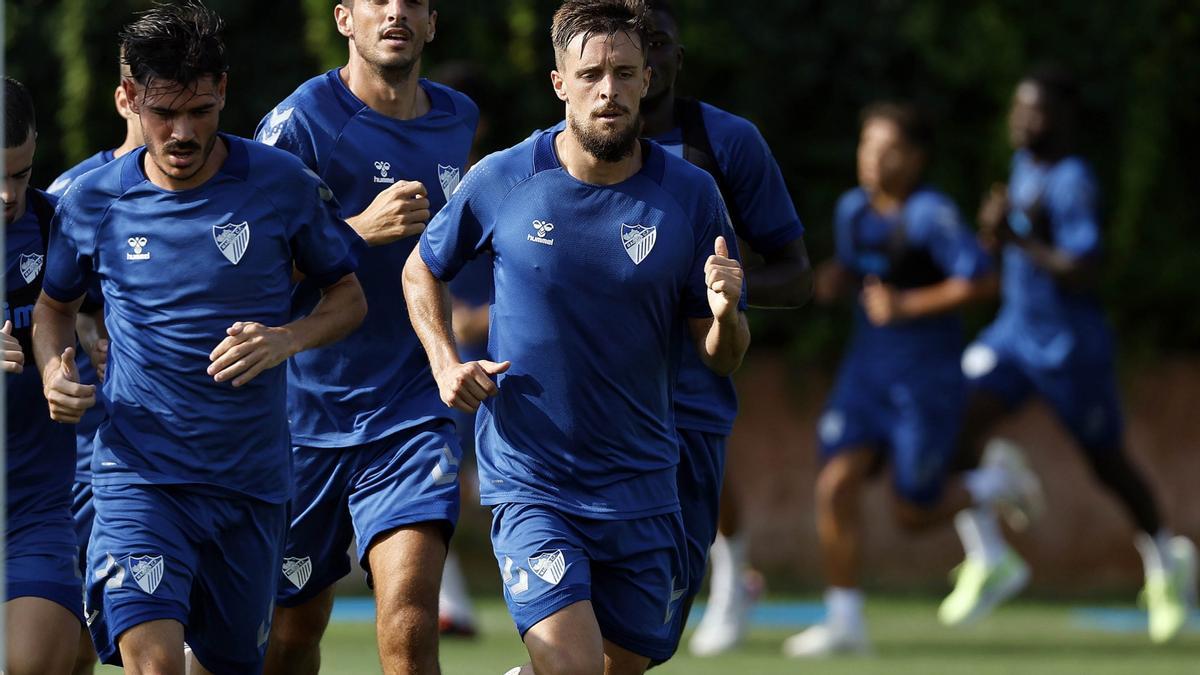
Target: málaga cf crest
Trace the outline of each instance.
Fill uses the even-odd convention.
[[[44,260],[44,255],[40,254],[20,254],[19,261],[20,272],[26,283],[31,283],[36,279],[42,268]]]
[[[155,556],[129,556],[128,561],[129,569],[138,586],[146,593],[153,594],[162,580],[164,568],[163,555]]]
[[[654,247],[656,240],[656,226],[648,227],[641,225],[633,225],[621,224],[621,237],[622,243],[628,255],[635,264],[640,264],[647,256]]]
[[[443,189],[444,195],[448,201],[452,195],[457,189],[461,181],[460,172],[459,168],[451,166],[438,164],[438,173],[439,181]]]
[[[242,258],[248,246],[250,234],[249,222],[244,222],[240,224],[229,224],[222,226],[213,225],[213,237],[221,253],[232,263],[236,265]]]
[[[302,589],[311,576],[312,568],[311,558],[307,556],[302,558],[294,557],[285,557],[283,562],[282,571],[285,577],[298,589]]]
[[[528,559],[531,570],[539,577],[551,585],[557,585],[563,577],[566,570],[565,557],[560,549],[555,551],[533,556]]]

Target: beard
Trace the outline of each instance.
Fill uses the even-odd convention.
[[[632,154],[642,126],[640,114],[634,116],[627,127],[609,132],[601,130],[598,122],[590,125],[581,123],[575,115],[569,113],[567,117],[568,127],[585,151],[601,162],[616,163]]]

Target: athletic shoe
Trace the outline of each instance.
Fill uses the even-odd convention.
[[[740,644],[748,627],[750,611],[761,590],[761,576],[757,577],[757,588],[751,588],[752,575],[743,574],[733,583],[713,583],[707,605],[700,622],[689,643],[689,651],[697,657],[711,657],[725,652]]]
[[[996,503],[996,508],[1013,530],[1022,531],[1028,528],[1045,511],[1045,500],[1040,480],[1028,465],[1023,450],[1013,442],[999,437],[988,442],[983,454],[982,465],[1001,468],[1008,478],[1008,491]]]
[[[1194,543],[1189,538],[1182,536],[1174,536],[1169,542],[1169,550],[1173,565],[1172,570],[1184,592],[1184,596],[1189,609],[1194,610],[1197,606],[1197,549]]]
[[[938,611],[938,619],[946,626],[960,626],[970,624],[986,616],[999,604],[1015,595],[1026,586],[1029,579],[1029,567],[1011,548],[998,564],[989,568],[968,556],[951,574],[957,579],[954,589],[941,604]]]
[[[1176,536],[1168,543],[1169,571],[1149,574],[1139,598],[1147,609],[1149,634],[1153,643],[1162,644],[1172,641],[1187,623],[1190,609],[1194,602],[1196,590],[1196,548],[1188,538]]]
[[[477,628],[473,622],[445,615],[439,615],[439,632],[441,636],[447,637],[472,638],[476,637],[477,633]]]
[[[865,629],[854,630],[823,623],[814,625],[805,630],[786,639],[782,647],[783,655],[792,658],[817,658],[838,655],[865,655],[871,653],[871,648]]]

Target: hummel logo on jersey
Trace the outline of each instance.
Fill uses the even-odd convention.
[[[130,571],[139,587],[148,594],[153,594],[161,582],[164,569],[163,556],[129,556]]]
[[[621,224],[621,237],[622,243],[631,260],[636,264],[640,264],[652,250],[656,241],[656,226],[648,227],[641,225],[633,225]]]
[[[374,176],[373,179],[375,183],[381,183],[394,184],[396,180],[395,177],[391,177],[387,174],[391,167],[389,162],[381,161],[376,161],[374,164],[375,169],[380,172],[380,176]]]
[[[458,477],[459,460],[455,458],[448,446],[444,444],[441,455],[430,472],[435,486],[439,486],[451,483],[456,482]]]
[[[290,107],[281,111],[273,110],[267,123],[267,125],[260,134],[259,141],[268,145],[274,145],[278,140],[282,133],[284,124],[292,115],[294,108]]]
[[[456,190],[461,182],[460,169],[456,167],[438,164],[438,177],[447,201]]]
[[[219,249],[226,259],[236,265],[242,258],[248,246],[250,238],[250,229],[247,221],[239,224],[230,223],[222,226],[213,225],[212,231],[214,239]]]
[[[513,569],[514,563],[510,557],[505,556],[505,562],[502,572],[502,578],[505,585],[511,595],[515,597],[524,593],[529,589],[529,584],[528,573],[522,568],[518,567],[516,570],[517,574],[513,575]]]
[[[537,235],[527,234],[527,240],[549,246],[554,246],[554,239],[546,237],[548,234],[553,231],[555,226],[550,222],[539,220],[533,220],[532,225]]]
[[[26,283],[32,283],[37,277],[42,268],[44,260],[44,254],[20,254],[19,261],[20,272]]]
[[[287,579],[298,589],[302,589],[309,579],[312,572],[312,565],[310,557],[306,556],[302,558],[286,557],[283,562],[282,572]]]
[[[142,260],[146,260],[150,259],[150,253],[143,250],[148,244],[148,238],[144,236],[136,236],[128,238],[127,243],[134,250],[131,252],[127,252],[127,260],[135,261]]]
[[[670,623],[675,614],[676,603],[682,598],[686,591],[686,588],[675,588],[676,578],[672,576],[671,585],[671,591],[668,600],[663,625]]]
[[[551,552],[529,557],[528,562],[532,571],[539,577],[551,585],[557,585],[562,579],[566,570],[565,558],[561,550]]]

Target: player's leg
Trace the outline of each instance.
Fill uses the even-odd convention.
[[[134,626],[122,633],[119,638],[120,651],[124,672],[133,675],[185,675],[186,667],[184,648],[184,627],[179,621],[171,619],[160,619],[145,622]]]
[[[599,675],[605,672],[605,644],[591,602],[584,600],[568,605],[540,621],[525,632],[524,640],[532,662],[522,669],[542,675]]]
[[[78,617],[69,610],[56,602],[41,597],[25,596],[7,601],[4,606],[6,626],[5,644],[7,664],[4,672],[10,675],[64,674],[71,672],[75,657],[75,650],[80,622]]]
[[[436,672],[438,660],[438,593],[449,541],[460,510],[458,473],[461,455],[453,425],[443,419],[400,432],[364,447],[371,449],[370,463],[357,473],[348,504],[359,544],[359,560],[367,571],[376,595],[378,644],[384,672]]]
[[[477,620],[459,558],[452,548],[447,555],[439,591],[439,632],[443,635],[462,637],[473,637],[476,633]],[[475,414],[454,410],[453,415],[463,459],[459,472],[460,500],[464,503],[478,504],[478,486],[469,478],[474,475],[471,459],[474,455],[474,430]]]
[[[348,505],[349,486],[360,459],[357,449],[337,449],[294,447],[293,454],[295,492],[291,504],[292,513],[277,585],[276,607],[271,629],[271,637],[264,670],[268,675],[314,675],[319,671],[321,659],[320,643],[331,616],[335,583],[352,569],[347,553],[353,534]]]
[[[87,543],[90,538],[94,519],[94,508],[92,504],[92,488],[91,483],[75,482],[72,489],[72,515],[74,520],[76,539],[79,552],[80,574],[82,579],[86,579],[87,551]],[[92,675],[97,659],[90,634],[85,624],[81,625],[76,658],[72,671],[73,675]]]

